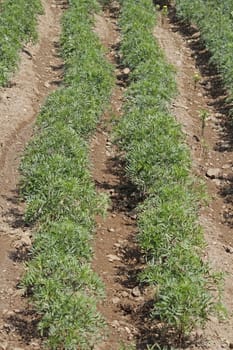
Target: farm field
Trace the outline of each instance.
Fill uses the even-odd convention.
[[[16,5],[6,0],[1,5],[2,59],[0,63],[0,117],[2,124],[0,131],[1,190],[0,205],[0,281],[0,350],[64,349],[97,350],[208,349],[233,349],[232,294],[233,290],[232,191],[232,58],[230,54],[232,25],[232,2],[207,1],[177,2],[156,1],[72,0],[35,0],[29,4],[27,0],[20,0]]]

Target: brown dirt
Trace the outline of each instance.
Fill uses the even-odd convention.
[[[21,262],[31,242],[31,230],[23,224],[23,218],[24,206],[19,200],[17,188],[19,179],[19,173],[18,169],[22,153],[31,136],[34,121],[47,95],[59,86],[62,78],[62,63],[57,51],[60,29],[60,19],[64,2],[57,0],[43,0],[44,14],[39,19],[38,27],[39,39],[36,45],[29,43],[22,50],[20,63],[18,71],[12,78],[8,88],[0,88],[0,122],[2,126],[0,130],[0,210],[0,279],[1,283],[0,290],[0,349],[12,349],[19,347],[26,349],[40,349],[39,340],[35,340],[35,326],[37,319],[29,310],[27,302],[22,297],[22,291],[16,288],[24,270]]]
[[[159,21],[154,31],[155,36],[165,53],[168,60],[176,69],[176,77],[178,89],[178,95],[173,104],[172,111],[183,128],[192,157],[194,174],[205,182],[209,198],[208,205],[200,207],[200,222],[203,228],[207,244],[206,255],[214,271],[220,271],[225,273],[225,285],[223,293],[223,301],[229,313],[228,318],[220,323],[215,317],[211,317],[204,331],[203,344],[194,348],[199,349],[219,350],[233,345],[233,319],[232,315],[233,303],[233,275],[232,271],[233,261],[233,240],[232,203],[233,153],[230,121],[227,115],[228,109],[226,101],[227,96],[215,67],[208,62],[209,53],[200,43],[200,33],[193,26],[185,26],[177,21],[172,12],[169,20]],[[209,115],[203,139],[201,133],[200,110],[207,110]],[[219,174],[213,178],[208,177],[207,173],[211,168],[218,169]],[[201,78],[195,89],[193,79],[195,73],[199,74]]]

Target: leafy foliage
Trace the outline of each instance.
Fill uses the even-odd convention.
[[[7,0],[0,3],[0,9],[0,58],[1,56],[0,65],[0,84],[1,86],[7,83],[11,73],[15,70],[19,57],[19,52],[25,42],[36,39],[37,35],[36,30],[37,15],[42,11],[40,0],[19,0],[15,1]]]
[[[201,251],[204,245],[202,232],[197,220],[198,197],[196,193],[193,180],[190,176],[190,155],[184,143],[184,139],[180,127],[170,113],[169,108],[170,101],[174,97],[176,89],[173,68],[167,63],[152,34],[154,23],[154,11],[152,1],[144,0],[137,2],[123,0],[121,13],[122,43],[121,48],[123,59],[123,63],[131,68],[130,85],[125,96],[124,116],[117,127],[116,134],[116,139],[126,153],[127,171],[132,181],[147,195],[147,199],[139,208],[139,242],[146,255],[148,266],[141,275],[141,280],[156,286],[155,302],[152,317],[160,319],[177,330],[180,335],[186,334],[196,326],[205,322],[213,307],[213,298],[208,290],[214,279],[210,273],[208,265],[203,263],[201,257]]]
[[[92,254],[90,244],[94,227],[94,215],[102,211],[106,200],[97,194],[89,171],[88,144],[89,137],[108,102],[113,81],[111,68],[105,59],[103,50],[93,30],[93,20],[89,9],[98,10],[95,0],[72,0],[63,18],[63,33],[61,39],[61,50],[65,64],[64,86],[49,96],[38,118],[35,137],[27,149],[21,167],[23,176],[21,187],[23,196],[27,203],[25,219],[29,224],[36,224],[37,230],[31,254],[32,258],[27,265],[27,272],[23,283],[32,296],[38,311],[42,316],[39,326],[42,335],[48,335],[47,345],[52,349],[91,349],[98,336],[98,330],[103,321],[96,309],[96,303],[103,294],[103,287],[98,277],[91,269],[90,262]]]

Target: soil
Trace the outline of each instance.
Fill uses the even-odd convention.
[[[200,43],[200,34],[196,28],[178,22],[172,8],[168,19],[159,20],[154,30],[154,34],[170,63],[175,66],[178,91],[172,105],[172,112],[182,126],[193,161],[193,174],[205,182],[209,198],[207,205],[200,206],[200,222],[203,228],[207,245],[203,258],[209,260],[214,271],[226,272],[223,294],[223,301],[229,313],[228,317],[221,322],[215,317],[211,317],[204,330],[198,330],[193,335],[191,343],[180,344],[180,348],[216,350],[233,347],[233,318],[232,314],[233,276],[232,270],[233,256],[233,218],[232,211],[233,147],[231,135],[232,127],[228,115],[229,107],[226,102],[227,96],[215,67],[208,61],[210,54]],[[106,48],[106,56],[115,67],[115,87],[112,94],[110,109],[105,112],[91,143],[90,152],[92,167],[92,174],[98,191],[109,196],[109,207],[105,218],[96,217],[97,228],[93,246],[94,256],[92,265],[105,284],[106,297],[98,306],[99,310],[104,316],[107,326],[102,343],[94,347],[95,350],[116,350],[123,349],[123,345],[135,344],[137,349],[148,349],[147,345],[156,343],[170,347],[171,339],[166,342],[161,333],[161,324],[149,321],[149,313],[153,304],[153,291],[148,286],[139,284],[138,275],[144,267],[144,260],[136,241],[137,231],[137,213],[135,208],[142,199],[136,189],[126,176],[123,156],[111,138],[114,121],[122,116],[122,106],[124,99],[124,92],[127,88],[129,69],[120,64],[119,44],[121,39],[118,26],[119,4],[114,1],[103,13],[95,17],[95,31]],[[0,121],[3,126],[0,130],[0,274],[0,350],[34,350],[42,348],[40,336],[35,332],[39,318],[28,301],[23,295],[23,291],[17,287],[24,271],[23,263],[33,240],[31,227],[25,227],[23,219],[24,204],[20,202],[18,193],[19,173],[18,169],[23,152],[33,133],[33,123],[47,95],[61,84],[63,72],[63,65],[58,53],[58,43],[60,31],[60,18],[65,2],[57,0],[42,0],[45,12],[38,20],[39,42],[35,45],[27,44],[22,51],[18,72],[12,78],[8,87],[0,90]],[[200,111],[207,111],[208,117],[203,131],[201,126]],[[193,78],[196,73],[201,77],[195,87]]]
[[[36,44],[29,43],[23,48],[17,73],[13,75],[7,87],[0,89],[0,122],[2,126],[0,130],[0,189],[0,278],[1,282],[0,289],[0,349],[40,349],[40,344],[35,332],[35,326],[37,322],[37,317],[30,308],[26,299],[22,297],[22,291],[17,286],[24,271],[22,261],[31,243],[31,229],[25,226],[23,221],[24,205],[20,202],[18,192],[19,172],[18,170],[23,151],[33,132],[33,124],[42,104],[49,93],[58,87],[62,78],[62,63],[58,53],[58,43],[60,31],[60,19],[64,2],[53,0],[42,0],[44,10],[44,14],[39,17],[38,28],[39,38]]]

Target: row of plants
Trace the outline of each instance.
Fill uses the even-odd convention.
[[[91,349],[99,333],[99,328],[104,322],[97,311],[96,304],[103,295],[103,287],[101,281],[91,268],[91,243],[96,213],[102,213],[106,199],[97,194],[90,173],[88,141],[102,113],[108,102],[113,83],[112,69],[105,59],[105,53],[93,30],[93,12],[99,9],[96,0],[69,0],[69,9],[65,13],[62,21],[61,52],[65,65],[63,86],[49,96],[37,120],[34,137],[27,148],[21,167],[22,175],[21,191],[27,205],[25,219],[28,224],[36,225],[36,229],[31,256],[22,285],[31,296],[37,311],[40,316],[39,329],[42,335],[46,337],[46,344],[51,349]]]
[[[10,75],[15,69],[19,60],[19,53],[24,44],[31,40],[36,40],[37,36],[36,26],[37,22],[37,15],[42,13],[42,8],[40,0],[19,0],[15,1],[9,0],[4,0],[0,5],[0,58],[1,56],[0,65],[0,85],[2,86],[8,82]]]
[[[195,0],[191,2],[183,0],[176,0],[176,5],[177,15],[181,18],[193,23],[200,29],[202,40],[204,41],[205,45],[212,54],[211,61],[215,63],[223,77],[224,81],[230,93],[230,97],[232,101],[233,87],[233,60],[232,53],[233,31],[233,5],[231,0],[222,1],[218,0]]]
[[[146,196],[146,200],[138,207],[139,217],[138,221],[139,231],[138,241],[146,257],[147,266],[140,276],[141,283],[148,283],[155,287],[154,305],[151,315],[153,319],[158,319],[181,335],[187,334],[195,327],[205,323],[209,315],[218,304],[213,299],[210,289],[215,285],[217,275],[211,274],[208,264],[203,262],[202,255],[204,244],[202,231],[197,220],[199,203],[201,192],[197,190],[197,185],[190,174],[190,155],[185,143],[181,128],[171,114],[169,106],[176,93],[173,67],[166,62],[164,55],[161,51],[152,34],[154,26],[155,14],[152,1],[148,0],[133,1],[129,0],[122,0],[120,23],[122,34],[121,52],[123,59],[123,64],[131,69],[130,83],[125,95],[124,114],[116,129],[116,140],[125,152],[128,176]]]

